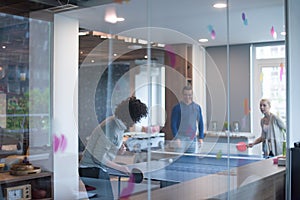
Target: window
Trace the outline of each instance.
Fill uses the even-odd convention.
[[[252,103],[253,117],[253,132],[258,135],[260,134],[260,125],[259,121],[261,117],[261,114],[259,110],[259,102],[261,98],[266,98],[270,99],[271,103],[271,112],[276,115],[280,117],[286,123],[286,78],[285,55],[285,45],[275,45],[273,46],[258,46],[254,48],[254,52],[255,58],[253,64],[253,81],[252,85],[253,89],[253,99]]]

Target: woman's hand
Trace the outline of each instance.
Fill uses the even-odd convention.
[[[119,168],[118,170],[121,171],[126,174],[130,174],[131,172],[129,168],[125,165],[119,165],[118,169]]]
[[[107,160],[106,165],[107,166],[111,168],[115,169],[122,172],[126,174],[130,174],[131,172],[127,166],[125,165],[120,164],[109,160]]]
[[[250,143],[246,146],[252,148],[254,145],[254,143]]]

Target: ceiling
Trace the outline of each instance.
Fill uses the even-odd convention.
[[[228,39],[230,44],[234,44],[255,43],[277,41],[283,41],[284,37],[279,34],[284,28],[284,15],[283,0],[229,0],[229,23],[226,22],[227,18],[226,9],[213,9],[212,4],[217,0],[192,0],[182,1],[166,0],[150,0],[147,5],[147,0],[5,0],[0,1],[0,28],[1,33],[0,37],[2,45],[11,45],[11,49],[0,49],[1,56],[0,57],[2,63],[13,62],[28,62],[28,39],[26,36],[28,21],[22,18],[7,16],[1,13],[6,13],[20,16],[29,17],[33,11],[45,10],[50,13],[56,13],[80,20],[79,21],[81,30],[90,30],[147,40],[148,39],[155,43],[170,44],[182,43],[195,44],[200,44],[204,46],[214,46],[225,45]],[[88,54],[90,59],[97,58],[101,55],[103,60],[108,59],[108,42],[103,43],[104,39],[90,35],[80,37],[80,52],[85,52],[78,57],[81,64]],[[127,44],[116,39],[113,45],[119,48],[113,50],[121,52],[119,60],[139,59],[143,58],[146,53],[146,49],[134,50],[127,49],[131,44]],[[110,9],[114,9],[118,17],[124,17],[125,21],[114,24],[109,23],[104,20],[106,12]],[[278,38],[274,39],[270,32],[272,25],[277,33]],[[17,24],[19,29],[12,32],[7,31],[11,25],[16,26]],[[202,44],[197,41],[201,38],[206,38],[210,41]],[[242,18],[243,12],[249,24],[244,24]],[[211,39],[211,27],[215,32],[215,38]],[[101,43],[103,48],[93,48]],[[22,56],[18,56],[22,52]]]
[[[228,39],[230,44],[257,43],[263,42],[280,41],[284,41],[284,37],[279,33],[284,30],[284,0],[229,0],[229,23],[227,23],[226,9],[216,9],[212,7],[216,0],[194,0],[182,1],[166,0],[152,0],[148,2],[145,0],[129,0],[125,1],[114,1],[121,3],[116,3],[71,10],[61,14],[78,19],[82,28],[131,37],[143,39],[165,44],[182,43],[198,43],[198,39],[206,37],[209,41],[201,45],[206,46],[212,46],[225,45]],[[113,24],[105,22],[104,18],[108,9],[114,9],[117,16],[125,18],[125,21]],[[271,32],[272,26],[277,33],[277,37],[275,40]],[[215,32],[215,37],[213,40],[211,36],[212,28]],[[245,24],[242,15],[244,14],[248,24]]]
[[[1,0],[0,3],[0,12],[9,14],[21,16],[28,17],[30,12],[38,10],[46,9],[52,6],[47,4],[42,4],[37,2],[25,0]]]
[[[68,5],[72,5],[70,7],[82,8],[89,7],[97,5],[101,5],[114,2],[112,1],[114,0],[1,0],[0,3],[0,12],[10,14],[26,17],[29,17],[30,13],[35,11],[47,9],[55,9],[57,10],[61,8],[61,10],[60,11],[68,9]]]

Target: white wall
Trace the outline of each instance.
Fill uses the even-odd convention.
[[[142,118],[141,122],[136,125],[142,126],[157,125],[164,126],[165,122],[165,98],[164,93],[165,95],[165,88],[164,90],[165,83],[164,79],[165,75],[165,67],[160,64],[153,64],[153,66],[150,66],[150,74],[147,74],[147,65],[142,65],[135,67],[139,69],[139,73],[135,73],[135,93],[136,97],[146,104],[149,110],[149,114],[148,114],[147,118]],[[152,92],[148,91],[150,86],[151,91]],[[147,81],[149,77],[149,82]],[[150,106],[147,104],[151,104]],[[150,121],[149,119],[150,116]]]
[[[77,20],[71,19],[57,14],[54,18],[54,32],[53,79],[53,138],[55,134],[61,141],[64,136],[65,142],[54,154],[54,199],[77,199],[78,189],[78,130],[77,126],[78,112],[78,87],[77,83],[78,73],[78,52],[79,48],[78,35],[79,25]]]

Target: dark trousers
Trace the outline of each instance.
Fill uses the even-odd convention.
[[[114,198],[110,180],[110,177],[106,170],[102,169],[104,168],[92,167],[88,167],[90,168],[79,168],[79,173],[80,177],[84,177],[93,178],[99,179],[99,185],[95,186],[98,187],[96,188],[101,190],[101,194],[97,194],[98,199],[109,200],[113,200]]]

